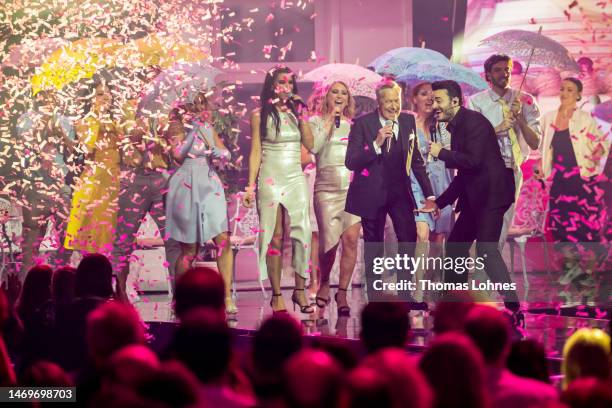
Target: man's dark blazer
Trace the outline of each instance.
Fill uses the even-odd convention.
[[[510,206],[514,200],[515,188],[513,170],[507,169],[502,158],[495,130],[487,118],[478,112],[461,107],[447,127],[451,134],[451,150],[441,149],[439,159],[445,162],[446,168],[457,168],[457,174],[445,192],[436,199],[437,207],[443,208],[458,199],[457,212],[468,204],[472,210],[497,209]]]
[[[366,218],[375,218],[380,215],[380,210],[386,205],[388,189],[388,181],[384,179],[384,173],[383,154],[376,154],[374,147],[374,142],[381,126],[378,110],[357,118],[352,125],[348,140],[348,146],[345,161],[346,167],[354,173],[348,192],[345,208],[347,212]],[[411,154],[411,162],[406,164],[414,174],[422,189],[425,197],[434,196],[433,192],[426,170],[424,161],[419,151],[415,120],[413,115],[401,112],[398,118],[399,130],[398,138],[406,163],[410,152]],[[409,195],[406,199],[410,202],[412,207],[419,208],[423,204],[415,203],[407,170],[404,168],[403,179]],[[384,149],[385,145],[380,148]]]

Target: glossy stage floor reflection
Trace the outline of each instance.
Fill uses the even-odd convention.
[[[282,291],[289,313],[302,322],[306,335],[339,337],[354,340],[359,339],[360,327],[360,312],[365,303],[361,288],[355,287],[348,294],[351,310],[351,317],[338,317],[336,305],[333,299],[328,307],[316,310],[314,315],[301,314],[297,308],[294,312],[290,299],[292,291],[288,289]],[[560,358],[564,342],[577,328],[586,327],[606,328],[609,323],[609,317],[603,318],[589,318],[578,309],[577,316],[570,316],[536,313],[526,313],[526,326],[523,335],[541,341],[549,352],[549,358],[553,360]],[[230,327],[237,329],[241,332],[250,332],[258,329],[264,319],[272,314],[268,296],[266,300],[260,291],[239,291],[236,302],[239,310],[235,320],[229,321]],[[174,317],[166,294],[158,295],[143,295],[135,305],[146,322],[174,322]],[[417,351],[427,345],[433,337],[433,317],[430,312],[412,311],[410,317],[413,335],[408,348]],[[332,296],[336,291],[332,288]]]

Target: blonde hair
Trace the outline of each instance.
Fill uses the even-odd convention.
[[[595,372],[609,370],[610,348],[610,336],[602,330],[593,328],[583,328],[576,331],[573,335],[569,337],[564,346],[563,351],[562,373],[564,374],[563,384],[564,388],[574,380],[584,376],[592,376]],[[587,354],[594,356],[595,360],[585,361],[583,357]],[[605,355],[606,359],[601,361],[600,355]],[[598,348],[600,352],[593,354]]]
[[[348,98],[348,103],[343,110],[342,115],[350,119],[353,118],[355,114],[355,101],[347,84],[342,81],[335,81],[328,85],[317,87],[314,92],[309,101],[309,107],[312,112],[315,112],[320,115],[331,113],[334,109],[328,104],[327,98],[329,93],[335,84],[341,84],[347,90]]]

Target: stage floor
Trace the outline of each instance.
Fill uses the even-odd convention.
[[[571,310],[562,308],[543,311],[526,313],[526,326],[523,332],[524,337],[534,338],[545,345],[550,361],[560,360],[564,343],[574,330],[583,327],[593,327],[606,328],[609,324],[608,318],[585,317],[589,315],[580,308]],[[325,308],[316,310],[316,314],[310,315],[301,314],[298,309],[294,312],[290,299],[292,291],[288,289],[283,290],[284,299],[290,314],[302,322],[305,335],[338,337],[350,340],[359,340],[360,324],[360,311],[366,303],[361,288],[355,287],[348,293],[352,312],[350,317],[338,317],[335,301]],[[269,298],[265,299],[260,291],[249,290],[237,292],[237,305],[239,310],[235,320],[229,320],[230,327],[248,333],[255,331],[272,312],[269,303]],[[135,304],[145,322],[175,322],[175,320],[167,294],[145,295]],[[430,312],[410,311],[410,318],[413,335],[407,348],[417,351],[427,345],[433,338],[433,317]],[[333,287],[331,294],[336,293]]]

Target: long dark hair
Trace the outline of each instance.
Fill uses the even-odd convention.
[[[260,107],[261,105],[260,116],[261,120],[260,125],[260,136],[263,141],[267,135],[267,120],[269,116],[272,116],[277,134],[280,128],[280,118],[273,101],[277,96],[274,87],[274,83],[280,74],[291,74],[293,81],[292,93],[297,94],[298,92],[296,77],[294,73],[287,67],[279,66],[267,72],[260,97]]]

